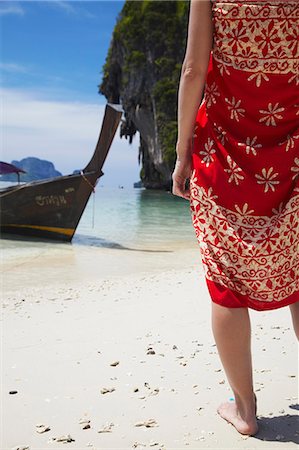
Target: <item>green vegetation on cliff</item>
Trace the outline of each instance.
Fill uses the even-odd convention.
[[[177,136],[177,96],[182,63],[185,51],[189,9],[189,1],[168,1],[144,0],[142,1],[126,1],[117,19],[110,46],[103,69],[103,78],[99,90],[111,102],[121,102],[125,111],[127,124],[123,126],[123,135],[132,137],[138,128],[134,124],[134,110],[138,104],[146,109],[152,116],[155,127],[155,135],[151,137],[158,142],[160,154],[164,164],[163,170],[153,159],[154,170],[158,171],[165,183],[170,181],[166,179],[172,171],[175,161],[175,147]],[[149,179],[154,175],[156,180],[158,174],[148,173],[146,168],[141,172],[143,177]]]

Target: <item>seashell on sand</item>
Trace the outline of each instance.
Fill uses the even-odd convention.
[[[36,424],[36,432],[40,433],[44,433],[45,432],[50,431],[50,427],[46,425],[42,424]]]
[[[111,393],[111,392],[115,391],[115,388],[111,387],[113,388],[109,388],[103,387],[105,388],[102,388],[100,392],[101,392],[101,394]]]
[[[69,435],[71,434],[66,434],[68,435],[63,435],[56,438],[52,438],[57,442],[63,442],[63,443],[67,442],[71,442],[76,441]]]
[[[134,426],[139,427],[143,426],[148,427],[146,428],[158,426],[158,424],[155,419],[148,419],[148,420],[136,422],[134,425]]]

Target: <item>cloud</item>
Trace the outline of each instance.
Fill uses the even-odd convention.
[[[33,64],[25,65],[13,62],[6,62],[2,61],[4,62],[0,62],[0,70],[4,78],[5,74],[7,77],[7,82],[10,82],[12,75],[18,76],[23,75],[22,79],[20,82],[24,80],[25,76],[29,79],[38,79],[39,82],[42,78],[46,83],[47,81],[54,82],[61,82],[65,81],[63,78],[56,75],[51,75],[46,72],[42,71]],[[3,85],[6,83],[4,81]]]
[[[12,14],[17,15],[24,15],[25,13],[24,9],[22,7],[19,3],[15,2],[16,3],[10,2],[1,2],[0,5],[0,16]]]
[[[69,2],[61,0],[57,0],[53,2],[52,5],[54,5],[60,8],[66,12],[66,13],[71,14],[76,14],[76,10],[73,5]]]
[[[31,72],[31,70],[29,67],[15,63],[0,63],[0,70],[3,71],[13,73],[22,73],[22,74]]]
[[[19,160],[28,156],[33,156],[53,162],[57,170],[65,174],[71,173],[76,169],[81,169],[85,167],[92,155],[98,138],[104,114],[105,104],[77,102],[62,102],[40,98],[35,92],[12,89],[2,89],[0,92],[3,103],[2,127],[3,131],[3,151],[0,158],[4,161],[9,162],[14,159]],[[105,185],[132,185],[133,181],[138,181],[140,168],[137,160],[139,140],[137,134],[131,146],[124,138],[119,138],[119,127],[113,141],[103,168],[105,175],[100,182]]]
[[[88,18],[96,18],[96,16],[88,11],[87,9],[77,5],[75,0],[73,2],[62,0],[56,0],[51,2],[47,2],[49,5],[57,7],[64,11],[67,15]]]

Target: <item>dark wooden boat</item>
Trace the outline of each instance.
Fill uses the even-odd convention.
[[[106,103],[103,121],[98,141],[93,156],[85,168],[79,173],[42,180],[34,181],[22,184],[17,184],[0,190],[0,229],[1,233],[25,236],[31,236],[63,241],[71,241],[89,198],[95,187],[99,178],[103,175],[102,168],[120,121],[123,111],[122,106],[118,104]]]

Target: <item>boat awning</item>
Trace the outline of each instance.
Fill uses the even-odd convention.
[[[17,173],[26,173],[26,171],[15,166],[15,165],[0,161],[0,175],[4,174]]]

